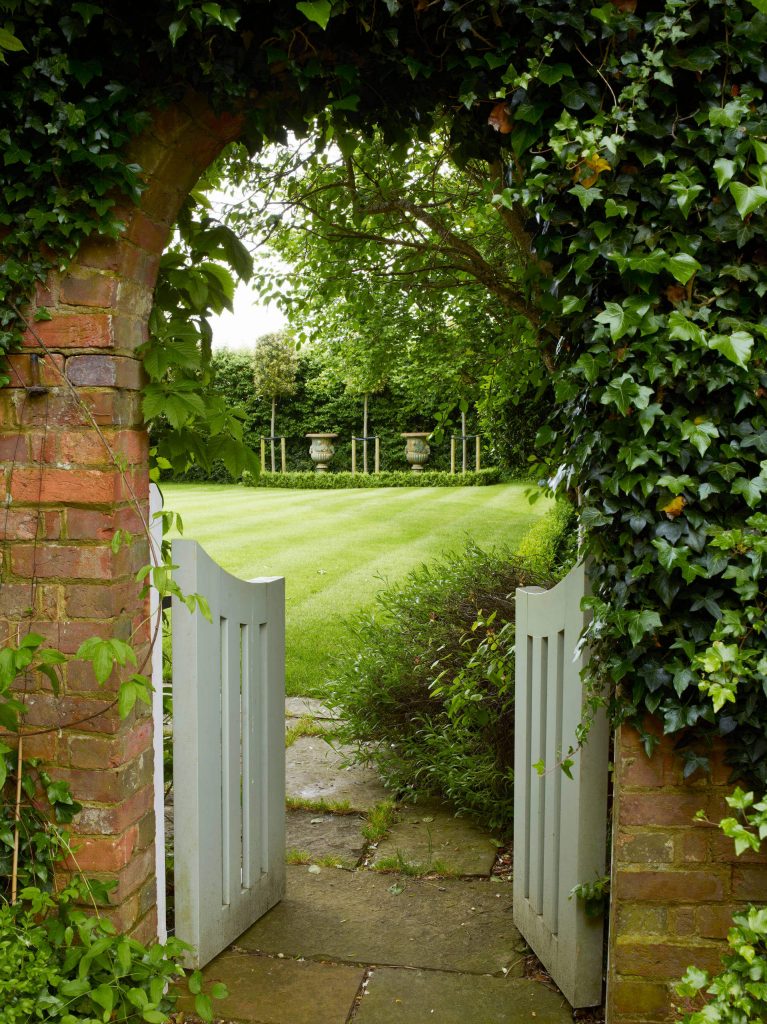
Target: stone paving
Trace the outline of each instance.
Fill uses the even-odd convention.
[[[552,987],[523,976],[527,948],[513,924],[511,881],[491,874],[498,840],[434,800],[396,808],[396,820],[378,844],[364,839],[362,832],[369,810],[391,798],[372,769],[349,763],[350,750],[336,748],[322,736],[300,736],[287,750],[287,788],[291,808],[287,814],[287,897],[204,969],[206,979],[226,982],[230,995],[213,1006],[218,1018],[245,1024],[570,1024],[573,1014],[563,997]],[[319,702],[293,697],[285,713],[293,721],[310,717],[331,727],[330,714]]]

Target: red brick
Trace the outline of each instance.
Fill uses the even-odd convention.
[[[59,546],[52,544],[36,545],[15,545],[11,552],[11,563],[14,574],[24,577],[36,576],[41,578],[84,579],[100,579],[105,580],[110,579],[113,556],[110,548],[102,546]]]
[[[114,304],[117,291],[117,278],[93,274],[88,276],[82,276],[67,275],[61,281],[60,300],[63,305],[72,305],[99,308],[111,308]]]
[[[0,539],[21,540],[34,540],[38,533],[38,525],[39,513],[32,509],[11,509],[0,512]]]
[[[74,768],[116,768],[151,749],[152,741],[153,727],[151,717],[136,724],[125,737],[69,736],[69,765]]]
[[[677,981],[684,973],[689,965],[693,964],[703,969],[715,971],[721,969],[721,956],[724,951],[720,944],[703,944],[695,942],[684,942],[677,944],[668,942],[648,943],[617,944],[615,948],[616,968],[619,974],[630,977],[649,978],[656,982],[665,981]]]
[[[653,902],[681,902],[712,901],[722,899],[725,893],[725,884],[722,876],[714,871],[710,866],[706,870],[696,871],[663,870],[651,871],[618,871],[615,886],[615,893],[619,899],[638,900],[645,900]]]
[[[35,287],[35,308],[43,307],[47,308],[56,305],[57,301],[58,287],[58,279],[56,273],[51,271],[45,284],[38,282]]]
[[[697,929],[696,920],[696,911],[694,906],[677,907],[672,912],[670,927],[670,933],[678,937],[687,937],[696,934]]]
[[[139,852],[135,852],[131,861],[119,870],[116,876],[118,884],[111,894],[110,898],[113,904],[123,903],[146,884],[148,879],[154,879],[155,869],[155,846],[153,844]]]
[[[621,793],[620,804],[620,825],[676,825],[683,826],[692,825],[697,811],[702,808],[706,811],[708,802],[705,793],[692,792],[682,793],[654,792],[656,793]]]
[[[150,783],[153,776],[153,767],[151,754],[144,754],[118,769],[90,770],[61,767],[56,769],[56,776],[70,783],[73,794],[78,800],[106,804],[116,804]]]
[[[696,925],[698,933],[702,938],[717,939],[726,939],[729,930],[733,924],[733,914],[736,908],[730,904],[718,904],[707,906],[701,906],[697,908],[696,917]]]
[[[99,581],[89,585],[72,584],[67,586],[64,591],[66,617],[88,619],[111,618],[122,615],[136,606],[139,587],[134,582],[105,586]]]
[[[676,859],[681,862],[688,863],[704,863],[709,857],[709,842],[711,837],[707,830],[696,830],[686,830],[678,836],[675,845]]]
[[[81,244],[77,256],[77,266],[93,268],[108,271],[117,271],[119,266],[122,243],[112,239],[108,239],[95,234]]]
[[[90,314],[72,315],[55,315],[52,320],[38,323],[34,329],[48,349],[95,348],[110,347],[112,343],[111,316],[104,314]],[[24,342],[26,346],[34,348],[40,344],[29,330],[25,335]]]
[[[129,862],[134,849],[137,836],[136,826],[131,826],[124,834],[117,838],[99,836],[89,837],[80,837],[73,843],[75,854],[66,866],[88,872],[117,872]]]
[[[129,242],[133,243],[141,249],[150,254],[161,254],[167,243],[170,232],[169,223],[159,223],[149,218],[143,211],[139,210],[134,212],[125,236]]]
[[[39,384],[43,386],[56,387],[63,383],[64,356],[55,353],[50,355],[39,353],[16,353],[7,357],[11,387],[28,387],[35,384]]]
[[[118,493],[119,477],[115,468],[107,471],[64,469],[45,466],[33,469],[20,468],[15,471],[11,483],[11,495],[15,501],[22,502],[108,504],[115,500]]]
[[[148,328],[146,322],[139,317],[121,315],[114,318],[114,335],[115,349],[133,351],[148,340]],[[157,270],[156,266],[151,279],[143,282],[148,286],[154,282]]]
[[[147,785],[117,804],[103,805],[84,803],[83,810],[77,815],[75,823],[80,833],[112,835],[122,833],[129,825],[138,824],[152,810],[154,803],[154,791],[152,785]]]
[[[137,360],[119,356],[97,355],[88,354],[72,356],[67,359],[66,368],[67,376],[72,384],[78,386],[116,387],[134,390],[140,389],[144,378],[141,363]]]
[[[0,461],[5,462],[25,462],[28,458],[28,452],[27,435],[15,433],[0,437]]]
[[[120,720],[113,699],[70,697],[66,695],[55,697],[49,693],[41,693],[27,698],[25,722],[30,730],[42,730],[50,728],[66,728],[76,726],[78,730],[98,733],[119,732],[123,726]]]
[[[628,981],[622,979],[616,982],[611,992],[611,997],[612,1008],[616,1011],[628,1014],[651,1014],[655,1011],[666,1009],[671,994],[668,985],[638,981]]]
[[[36,464],[43,463],[52,463],[56,461],[56,437],[58,430],[58,424],[49,423],[44,431],[32,431],[27,436],[27,440],[29,452],[29,461]]]
[[[0,608],[3,615],[16,619],[27,617],[34,610],[35,598],[33,588],[30,582],[20,583],[12,583],[4,582],[0,592]]]
[[[732,894],[735,899],[751,903],[762,903],[767,902],[767,867],[763,864],[742,864],[734,866],[732,870]]]
[[[667,833],[649,832],[642,832],[634,834],[620,833],[616,838],[617,858],[621,864],[631,863],[648,864],[668,863],[673,860],[674,850],[673,839]]]
[[[95,422],[101,426],[128,427],[143,426],[143,419],[140,406],[140,396],[135,392],[122,392],[117,390],[101,391],[90,391],[86,390],[80,392],[80,397]],[[90,422],[81,410],[78,410],[79,418],[73,421],[79,423]]]
[[[144,945],[152,945],[157,939],[157,911],[156,906],[152,906],[144,916],[129,932],[130,936]]]

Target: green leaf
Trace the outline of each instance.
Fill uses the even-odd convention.
[[[296,4],[296,8],[310,21],[319,25],[323,30],[326,29],[331,16],[332,6],[328,0],[313,0],[313,2],[300,2]]]
[[[198,995],[202,990],[203,979],[200,970],[196,970],[190,974],[187,981],[188,989],[192,995]]]
[[[730,335],[715,335],[709,342],[709,347],[720,352],[729,360],[745,370],[751,356],[754,340],[748,332],[738,331]]]
[[[21,41],[7,29],[0,27],[0,50],[5,50],[11,52],[27,51],[25,47]]]
[[[651,388],[638,385],[629,374],[624,374],[612,380],[605,389],[600,399],[601,404],[615,404],[624,416],[628,414],[630,408],[645,409],[648,405],[653,392]]]
[[[733,161],[725,158],[719,158],[714,161],[713,168],[716,175],[718,185],[720,189],[725,184],[733,178],[736,169]]]
[[[661,621],[659,613],[646,609],[638,613],[631,613],[628,619],[628,633],[633,643],[639,643],[645,634],[660,627]]]
[[[739,214],[743,220],[767,201],[767,188],[758,185],[754,186],[748,186],[740,182],[732,182],[729,186],[730,191],[735,201]]]
[[[692,256],[684,253],[680,253],[666,258],[666,267],[675,279],[684,285],[688,282],[701,266]]]
[[[213,1010],[211,998],[207,994],[201,993],[195,996],[195,1011],[200,1018],[204,1021],[209,1022],[213,1020]]]

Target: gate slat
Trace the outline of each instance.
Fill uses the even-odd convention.
[[[174,574],[184,594],[201,593],[209,602],[212,622],[189,612],[184,603],[173,598],[174,786],[175,844],[174,866],[176,935],[195,948],[187,958],[188,966],[203,966],[284,896],[284,579],[273,578],[244,582],[224,572],[194,541],[173,541]]]
[[[587,619],[579,606],[586,587],[585,569],[579,564],[553,589],[519,588],[516,595],[516,694],[514,868],[514,917],[516,925],[574,1008],[596,1005],[601,1001],[603,921],[587,917],[582,902],[568,897],[575,884],[593,881],[604,872],[607,804],[608,730],[604,714],[597,714],[584,748],[576,754],[571,780],[557,767],[570,746],[576,746],[576,730],[581,720],[584,696],[580,673],[587,655],[577,647]],[[540,777],[532,765],[543,759],[546,771]]]

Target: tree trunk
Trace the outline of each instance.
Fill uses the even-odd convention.
[[[467,468],[467,448],[466,429],[467,431],[466,422],[466,413],[462,411],[461,416],[462,449],[462,473],[466,474]]]
[[[368,400],[369,396],[366,392],[364,396],[363,413],[363,470],[364,474],[368,474]]]
[[[276,468],[275,445],[275,431],[276,409],[276,396],[272,396],[271,423],[270,432],[271,438],[270,443],[271,465],[271,472],[275,474]]]

